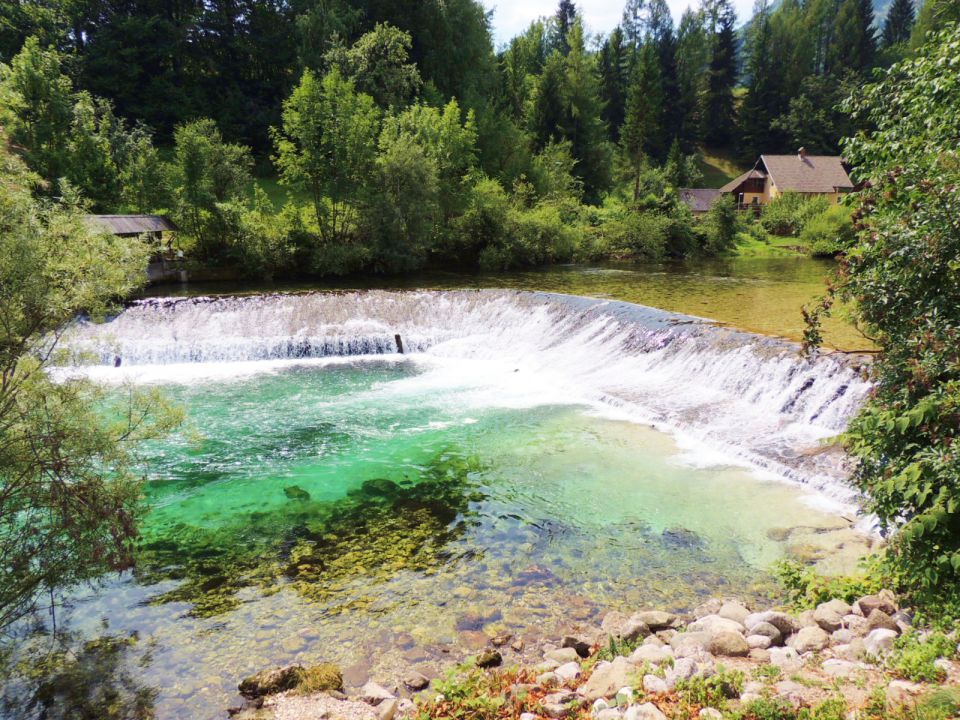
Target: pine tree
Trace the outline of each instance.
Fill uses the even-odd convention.
[[[677,69],[677,44],[671,12],[665,0],[649,0],[648,42],[654,43],[658,61],[661,86],[662,107],[660,121],[662,128],[670,128],[672,133],[676,133],[683,123],[684,108],[681,103]],[[655,158],[661,161],[665,159],[666,141],[661,144],[661,154]]]
[[[644,10],[645,0],[627,0],[623,15],[622,23],[621,23],[626,43],[629,48],[637,50],[640,46],[646,33],[644,15]]]
[[[555,16],[556,30],[556,39],[553,46],[565,55],[569,52],[568,35],[572,27],[577,15],[575,3],[570,0],[560,0],[557,12]]]
[[[663,129],[660,123],[662,103],[662,86],[655,46],[647,42],[641,49],[632,74],[627,100],[625,121],[621,133],[621,149],[626,165],[630,170],[634,183],[634,200],[639,194],[640,178],[646,158],[662,152],[662,135]]]
[[[860,73],[870,68],[873,64],[876,48],[873,26],[873,17],[872,0],[843,0],[835,17],[828,51],[826,71],[837,75],[850,71]]]
[[[882,31],[882,42],[884,47],[888,47],[909,41],[915,20],[915,10],[913,0],[893,0],[888,12]]]
[[[705,89],[705,77],[710,55],[708,39],[703,13],[696,12],[688,8],[681,18],[677,33],[675,58],[678,87],[677,112],[682,121],[675,131],[678,136],[684,152],[693,152],[701,139],[701,98]]]
[[[771,64],[771,13],[769,0],[757,0],[746,44],[747,59],[746,68],[748,79],[747,92],[742,105],[739,143],[741,156],[748,161],[771,149],[771,122],[777,114],[777,100]]]
[[[620,129],[624,121],[627,88],[630,72],[630,55],[626,46],[622,29],[618,26],[604,42],[599,53],[599,69],[601,81],[601,96],[604,104],[603,118],[607,125],[610,137],[614,142],[619,139]]]
[[[734,137],[735,127],[735,114],[734,89],[737,79],[737,56],[735,23],[736,19],[735,12],[729,0],[720,0],[717,10],[719,14],[716,33],[713,39],[713,49],[708,72],[706,93],[703,112],[704,136],[708,143],[720,146],[730,145]]]
[[[534,139],[535,149],[540,150],[549,143],[563,139],[565,132],[566,117],[564,91],[564,65],[563,56],[555,50],[547,59],[542,72],[538,79],[529,121],[530,129]]]

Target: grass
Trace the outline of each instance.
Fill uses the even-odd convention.
[[[299,203],[306,203],[310,202],[309,196],[304,191],[291,190],[281,185],[276,177],[259,176],[253,179],[253,183],[251,188],[256,187],[260,189],[266,194],[274,208],[279,211],[286,203],[289,197]]]
[[[697,167],[703,175],[702,186],[708,188],[719,188],[747,170],[737,163],[729,151],[716,148],[701,147],[696,157]]]
[[[807,254],[807,249],[795,237],[781,237],[769,235],[762,239],[751,233],[744,232],[739,234],[736,255],[740,257],[794,257]]]

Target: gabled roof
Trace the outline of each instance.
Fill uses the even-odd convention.
[[[709,211],[716,200],[721,194],[721,190],[709,188],[681,188],[679,191],[680,197],[690,208],[695,213]]]
[[[720,188],[720,192],[727,193],[732,192],[738,188],[744,181],[751,179],[765,179],[768,175],[762,170],[756,167],[744,173]]]
[[[758,164],[764,168],[779,191],[791,191],[803,193],[829,193],[841,190],[852,190],[854,186],[840,156],[810,155],[792,154],[794,155],[762,155]]]
[[[106,227],[114,235],[139,235],[143,233],[177,231],[177,227],[168,217],[160,215],[87,215],[87,220]]]

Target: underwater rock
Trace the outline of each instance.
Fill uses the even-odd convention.
[[[311,498],[310,493],[297,486],[291,486],[285,487],[283,491],[285,496],[289,499],[299,501],[309,501]]]
[[[669,547],[681,549],[703,549],[706,545],[696,532],[680,526],[675,526],[664,530],[661,535],[662,542]]]
[[[401,489],[399,485],[393,481],[385,478],[375,478],[363,482],[360,489],[363,494],[370,496],[388,498],[395,498],[401,493]]]

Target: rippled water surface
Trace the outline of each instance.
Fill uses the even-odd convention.
[[[157,286],[149,292],[156,295],[213,293],[308,287],[355,289],[379,288],[410,289],[504,288],[545,291],[616,299],[717,320],[749,331],[801,340],[805,329],[800,308],[812,302],[825,291],[825,279],[835,267],[833,261],[798,257],[742,258],[611,266],[564,266],[532,271],[489,274],[423,273],[396,278],[357,278],[310,285],[263,286],[232,283]],[[825,322],[825,339],[833,346],[848,350],[870,349],[873,345],[843,318],[828,318]]]

